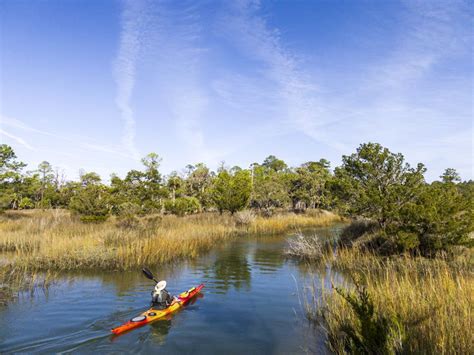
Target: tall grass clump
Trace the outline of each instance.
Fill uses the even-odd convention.
[[[336,353],[407,353],[472,354],[474,349],[472,306],[474,302],[474,280],[472,272],[472,264],[469,260],[459,261],[405,257],[382,258],[353,249],[341,249],[327,260],[340,271],[350,274],[356,281],[339,282],[336,286],[328,289],[324,284],[309,286],[309,295],[305,307],[309,318],[323,325],[327,329],[329,348]]]
[[[250,210],[242,210],[244,211],[239,211],[234,214],[235,221],[237,226],[249,227],[253,222],[254,223],[256,216],[254,212]]]

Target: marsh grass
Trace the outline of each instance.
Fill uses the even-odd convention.
[[[122,270],[163,263],[186,258],[193,258],[206,251],[216,244],[242,234],[274,234],[292,230],[296,228],[316,227],[329,224],[340,219],[336,215],[329,213],[321,213],[317,216],[288,214],[278,215],[267,219],[260,217],[256,218],[247,225],[238,224],[233,216],[208,213],[179,217],[171,215],[161,216],[151,216],[140,218],[137,224],[125,228],[113,218],[103,223],[83,223],[65,210],[48,210],[45,211],[9,212],[0,217],[0,250],[2,254],[2,263],[37,270],[66,270],[100,268],[112,270]]]
[[[39,290],[45,291],[54,281],[57,276],[55,272],[39,272],[32,270],[25,266],[3,265],[0,269],[0,307],[6,305],[17,297],[20,292],[28,292],[32,294]]]
[[[460,260],[429,259],[404,256],[399,257],[383,258],[354,249],[340,249],[337,253],[326,256],[326,263],[352,277],[346,282],[334,281],[335,287],[328,287],[327,283],[319,285],[313,284],[309,286],[305,306],[308,317],[327,329],[329,347],[336,353],[344,353],[355,350],[350,339],[352,333],[363,340],[364,321],[354,305],[341,295],[341,290],[355,299],[355,303],[365,308],[369,302],[374,306],[373,322],[386,322],[388,327],[386,340],[388,353],[403,353],[472,354],[474,349],[473,326],[474,282],[471,260],[467,257]],[[364,300],[354,285],[358,283],[364,285],[368,299]]]
[[[342,218],[330,212],[322,210],[317,210],[302,214],[288,213],[276,215],[269,218],[265,218],[260,216],[256,217],[248,229],[250,233],[259,234],[280,234],[288,231],[322,226],[328,226],[337,222],[343,222]]]

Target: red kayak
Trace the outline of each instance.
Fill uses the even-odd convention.
[[[111,332],[117,335],[145,325],[160,319],[162,319],[180,309],[184,306],[194,297],[199,293],[204,286],[204,284],[192,288],[180,294],[177,301],[167,308],[162,310],[156,310],[152,308],[135,317],[118,327],[112,329]]]

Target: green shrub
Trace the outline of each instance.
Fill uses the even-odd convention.
[[[29,209],[34,208],[34,204],[32,200],[31,199],[27,197],[23,197],[19,203],[18,207],[20,208],[18,209]]]
[[[355,290],[351,292],[340,288],[335,288],[337,293],[343,297],[349,304],[357,320],[355,323],[347,322],[342,323],[340,327],[340,333],[343,335],[346,352],[353,354],[395,354],[400,349],[395,349],[393,339],[402,332],[402,326],[396,316],[389,316],[377,313],[373,302],[366,288],[355,281]]]
[[[109,195],[106,187],[101,185],[89,185],[82,188],[76,195],[72,197],[69,207],[72,211],[80,216],[81,221],[86,222],[97,222],[104,221],[108,218],[110,210],[109,208],[108,201]]]
[[[164,204],[166,212],[178,215],[178,216],[182,216],[199,212],[201,208],[199,201],[194,197],[180,197],[173,200],[166,200]]]
[[[351,224],[344,228],[341,234],[340,239],[341,244],[346,245],[352,245],[355,241],[363,236],[371,233],[377,229],[377,225],[376,223],[366,219],[359,220],[354,220]]]
[[[117,226],[123,228],[133,228],[139,225],[139,221],[137,217],[141,211],[140,206],[134,203],[130,202],[126,202],[121,204],[117,207]]]

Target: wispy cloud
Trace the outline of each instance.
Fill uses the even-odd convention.
[[[79,148],[79,149],[91,152],[103,152],[128,158],[133,158],[130,154],[122,149],[121,147],[111,146],[96,142],[87,137],[66,135],[53,132],[50,132],[33,127],[16,118],[14,118],[0,114],[0,125],[4,127],[8,127],[13,130],[27,132],[30,138],[37,136],[45,136],[58,141],[67,142],[70,148]],[[27,148],[33,150],[32,146],[25,141],[25,139],[1,129],[0,133],[14,140],[18,143]],[[37,146],[35,150],[39,149]]]
[[[22,138],[12,134],[2,129],[0,129],[0,135],[2,135],[11,139],[28,149],[33,151],[33,147],[29,144]]]
[[[114,72],[117,89],[117,93],[115,101],[120,111],[124,126],[123,143],[132,156],[138,159],[140,155],[135,145],[136,123],[131,101],[134,88],[137,65],[142,45],[143,32],[148,23],[148,5],[146,1],[139,0],[133,1],[124,1],[124,6],[122,14],[120,40],[118,53],[114,65]]]
[[[263,63],[265,76],[276,85],[277,94],[274,100],[285,114],[279,117],[280,122],[275,124],[285,125],[286,129],[298,131],[338,151],[347,149],[342,143],[327,139],[323,127],[335,119],[322,114],[323,104],[318,93],[319,88],[315,80],[303,69],[302,60],[294,53],[283,45],[278,29],[270,26],[263,16],[259,15],[260,1],[239,1],[233,3],[229,13],[220,23],[221,27],[226,29],[226,35],[230,37],[231,41],[239,45],[247,55]]]

